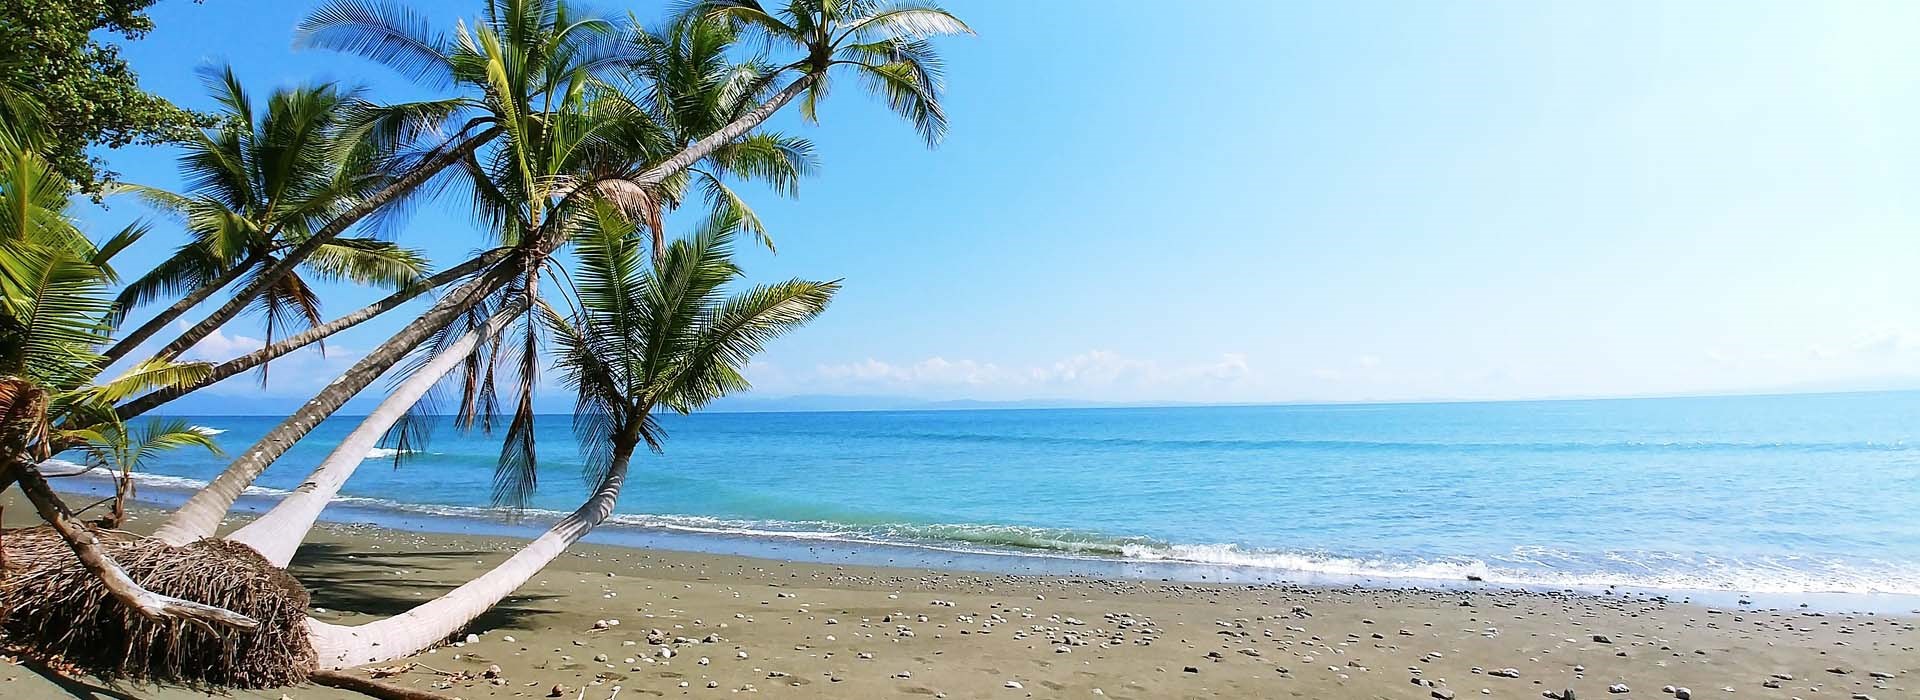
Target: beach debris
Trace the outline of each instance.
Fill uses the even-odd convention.
[[[1023,689],[1024,686],[1019,682],[1014,680],[1009,680],[1004,683],[1004,687],[1010,689]]]
[[[1615,683],[1608,686],[1608,692],[1615,694],[1624,694],[1630,692],[1630,687],[1623,683]]]
[[[376,679],[389,677],[404,674],[412,670],[416,664],[410,662],[408,663],[389,666],[370,668],[365,670],[371,677]]]

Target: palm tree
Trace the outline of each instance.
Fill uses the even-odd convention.
[[[635,223],[605,202],[594,208],[592,230],[577,239],[576,304],[568,316],[544,305],[539,312],[559,348],[558,365],[567,384],[576,391],[575,425],[584,453],[585,477],[595,485],[590,499],[502,564],[437,599],[396,616],[357,626],[338,626],[310,619],[309,628],[322,666],[336,668],[360,665],[413,654],[450,636],[517,589],[607,517],[615,507],[633,457],[642,444],[657,451],[663,438],[653,415],[658,408],[685,414],[749,385],[741,371],[769,340],[804,324],[824,311],[839,283],[795,280],[754,287],[728,296],[725,287],[742,276],[731,258],[732,241],[741,226],[738,217],[716,217],[689,239],[672,242],[663,255],[651,261]],[[502,472],[497,479],[510,484],[521,476]]]
[[[586,157],[645,135],[630,114],[592,113],[588,108],[595,75],[624,65],[626,58],[615,41],[619,29],[608,21],[578,15],[554,0],[489,0],[477,21],[459,26],[452,36],[426,30],[424,19],[405,6],[340,0],[322,6],[299,27],[298,43],[365,55],[430,85],[459,85],[468,95],[389,108],[409,119],[387,119],[365,133],[382,141],[405,141],[429,119],[460,124],[460,131],[491,134],[489,147],[472,149],[455,162],[458,183],[471,193],[474,213],[508,253],[443,298],[415,321],[368,353],[309,402],[247,450],[158,529],[155,536],[175,545],[210,536],[238,495],[286,449],[423,342],[508,287],[535,291],[539,269],[564,240],[565,218],[554,214],[573,203],[556,190],[558,178]]]
[[[444,105],[433,103],[382,106],[362,105],[335,142],[348,145],[366,145],[384,158],[383,166],[395,175],[312,231],[304,239],[282,253],[275,262],[264,266],[221,306],[162,348],[157,357],[175,358],[246,310],[264,291],[282,283],[283,279],[336,237],[368,217],[415,193],[416,189],[500,134],[480,123],[469,123],[444,136],[437,128],[446,116]]]
[[[116,300],[123,312],[165,296],[180,295],[179,300],[118,341],[105,355],[109,362],[118,359],[230,283],[265,273],[312,236],[314,231],[381,188],[386,180],[371,150],[362,141],[342,142],[343,126],[361,106],[356,93],[328,83],[275,90],[260,111],[229,68],[204,73],[212,93],[221,106],[221,125],[188,143],[179,163],[191,190],[183,195],[143,186],[124,186],[184,221],[192,240],[150,271],[127,285]],[[323,278],[403,288],[416,282],[426,264],[419,254],[378,238],[337,236],[316,246],[298,266]],[[244,285],[258,296],[235,300],[262,312],[267,343],[299,326],[320,324],[319,300],[308,281],[295,271],[266,286]]]
[[[751,110],[765,97],[774,68],[760,61],[733,62],[729,56],[737,49],[739,33],[722,21],[678,21],[661,31],[650,31],[636,23],[631,41],[641,56],[633,71],[624,76],[637,85],[620,93],[653,116],[666,132],[670,151],[660,154],[663,158],[690,146]],[[818,167],[811,141],[763,131],[752,133],[716,148],[704,161],[662,181],[658,196],[646,199],[642,217],[650,230],[655,256],[664,254],[664,213],[681,205],[692,188],[697,186],[715,214],[731,213],[740,217],[745,229],[770,250],[774,244],[751,206],[726,183],[730,175],[758,181],[784,196],[794,196],[799,180]]]
[[[401,306],[427,292],[467,279],[501,261],[511,252],[505,248],[495,248],[455,266],[426,277],[406,286],[383,298],[335,319],[214,365],[206,377],[191,383],[165,387],[126,402],[115,408],[121,420],[127,420],[141,415],[182,396],[259,366],[297,350],[320,341]]]
[[[140,428],[133,429],[121,422],[112,422],[94,431],[94,435],[78,448],[88,454],[89,469],[103,466],[114,476],[116,484],[111,512],[100,520],[100,526],[117,529],[126,519],[126,506],[135,496],[132,472],[141,462],[162,452],[192,446],[204,448],[216,457],[224,455],[209,432],[195,427],[180,419],[150,421]],[[79,510],[82,514],[93,506]]]
[[[945,10],[926,2],[879,2],[875,0],[791,0],[775,11],[754,0],[705,0],[691,5],[681,22],[719,21],[738,31],[799,54],[797,58],[766,73],[763,82],[769,85],[786,74],[799,73],[785,87],[668,159],[631,180],[633,187],[651,188],[749,133],[794,99],[801,98],[801,114],[810,121],[817,119],[817,104],[827,95],[831,76],[840,71],[852,71],[873,91],[884,97],[891,109],[913,123],[929,146],[940,143],[948,126],[941,100],[943,65],[929,38],[972,33],[969,27]]]
[[[463,159],[468,173],[508,172],[512,177],[471,177],[477,212],[517,253],[446,297],[414,323],[375,349],[241,456],[170,518],[155,535],[175,545],[210,536],[240,493],[286,449],[417,346],[511,284],[522,299],[538,299],[538,277],[546,258],[565,241],[570,213],[599,196],[621,203],[630,216],[645,216],[666,182],[742,138],[804,92],[803,112],[811,116],[831,70],[854,70],[864,77],[932,143],[945,132],[945,116],[938,103],[940,65],[927,37],[971,31],[948,13],[930,5],[881,6],[861,1],[793,0],[781,13],[767,13],[757,3],[733,1],[696,4],[682,22],[717,22],[807,51],[807,57],[768,72],[766,83],[794,70],[802,73],[791,84],[675,154],[637,169],[629,166],[635,154],[658,153],[662,132],[625,100],[586,98],[599,87],[598,74],[635,65],[635,58],[607,39],[618,34],[609,22],[579,18],[558,0],[488,0],[483,18],[449,38],[426,30],[424,19],[401,6],[337,0],[313,15],[301,29],[304,43],[362,54],[426,81],[475,86],[482,96],[437,102],[447,114],[480,112],[466,124],[500,134],[509,145]],[[533,457],[531,382],[538,369],[536,324],[523,319],[511,358],[521,389],[505,434],[502,462],[523,467],[509,472],[530,474]],[[284,528],[276,540],[301,538],[309,521]],[[534,148],[542,140],[571,140],[578,148]],[[526,315],[537,303],[495,304]],[[441,377],[423,374],[407,379],[429,387]],[[565,154],[564,163],[528,157]],[[360,428],[386,430],[377,422]]]
[[[716,21],[680,25],[680,30],[662,36],[638,31],[632,44],[638,49],[637,69],[623,74],[620,86],[601,80],[585,92],[589,100],[575,113],[554,111],[541,119],[548,128],[536,133],[509,128],[497,147],[526,153],[465,165],[474,187],[475,207],[492,226],[506,230],[552,228],[564,232],[570,218],[601,193],[580,183],[622,181],[694,140],[699,128],[717,128],[753,102],[750,86],[765,70],[755,65],[734,66],[724,56],[734,33]],[[449,327],[421,347],[421,358],[294,492],[260,517],[227,537],[250,546],[272,563],[286,565],[326,505],[364,461],[369,449],[383,442],[424,439],[434,421],[418,417],[431,411],[430,391],[448,374],[461,371],[461,424],[470,428],[492,382],[480,377],[511,376],[513,415],[504,434],[502,463],[523,466],[508,473],[526,475],[526,479],[503,481],[496,501],[514,505],[526,496],[536,460],[531,396],[538,349],[528,311],[540,305],[536,299],[497,299],[492,313],[469,314],[470,322]],[[688,170],[702,181],[713,211],[767,241],[765,230],[742,198],[725,186],[722,173],[743,173],[790,193],[802,174],[812,169],[811,144],[774,135],[754,134],[714,151],[707,167]],[[493,358],[486,365],[470,360],[481,348],[495,347],[517,315],[522,322],[506,368],[496,352],[479,352],[477,356]],[[655,198],[640,216],[654,235],[652,250],[663,255],[661,199]],[[536,277],[527,273],[509,292],[521,297],[537,292]],[[675,204],[688,177],[675,176],[665,185]],[[525,163],[552,164],[531,178],[519,172]]]
[[[91,441],[105,441],[119,426],[112,410],[113,403],[135,393],[192,379],[206,370],[204,365],[148,361],[105,383],[96,383],[98,355],[95,348],[107,341],[107,319],[113,308],[106,287],[114,277],[110,258],[138,238],[141,230],[132,226],[97,246],[75,227],[66,210],[74,187],[59,176],[37,148],[37,140],[17,133],[9,124],[0,123],[0,199],[7,206],[0,218],[0,487],[17,482],[38,514],[66,541],[84,567],[102,580],[111,595],[130,610],[149,619],[191,620],[203,625],[254,626],[254,621],[230,611],[154,593],[137,585],[107,553],[92,531],[80,522],[53,491],[35,465],[61,451]]]

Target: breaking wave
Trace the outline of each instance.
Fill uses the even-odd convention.
[[[1477,581],[1510,586],[1592,589],[1619,587],[1632,589],[1770,594],[1836,593],[1920,596],[1920,565],[1877,561],[1851,561],[1815,556],[1736,558],[1644,551],[1569,552],[1545,547],[1524,547],[1496,555],[1437,557],[1398,555],[1361,556],[1330,552],[1249,548],[1234,543],[1176,543],[1143,536],[1118,537],[1080,530],[1013,525],[961,524],[907,524],[856,525],[823,521],[768,521],[684,515],[617,513],[602,527],[607,530],[672,532],[719,537],[826,542],[860,546],[897,547],[980,555],[1030,557],[1227,569],[1278,580],[1345,580],[1380,584]],[[479,506],[408,503],[380,498],[340,496],[337,505],[425,517],[503,521],[507,511]],[[136,479],[153,488],[190,491],[205,485],[203,481],[182,477],[136,473]],[[565,512],[528,508],[517,513],[520,519],[543,522],[565,516]],[[273,497],[288,493],[283,490],[254,486],[246,494]]]

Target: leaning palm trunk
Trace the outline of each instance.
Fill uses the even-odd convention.
[[[504,264],[459,289],[369,353],[240,456],[215,479],[188,499],[153,535],[176,546],[213,535],[228,510],[243,492],[271,463],[326,418],[378,378],[413,349],[506,283],[513,272]]]
[[[426,292],[450,283],[500,261],[509,253],[504,249],[495,249],[413,284],[382,299],[327,323],[306,330],[270,345],[214,366],[205,378],[195,382],[163,387],[115,408],[120,420],[131,419],[187,394],[241,373],[350,328],[400,306]]]
[[[686,170],[724,146],[740,138],[759,126],[811,86],[816,79],[815,74],[809,73],[795,80],[770,98],[714,132],[690,145],[672,157],[645,171],[631,181],[643,187],[654,186],[677,174]]]
[[[240,314],[264,291],[281,282],[311,255],[344,231],[390,202],[409,192],[447,167],[465,158],[501,132],[497,127],[482,132],[457,145],[427,159],[377,192],[361,201],[330,221],[263,271],[219,308],[164,347],[155,356],[165,359],[175,358]]]
[[[226,512],[249,484],[289,447],[398,360],[399,356],[453,319],[451,312],[435,322],[428,319],[446,308],[438,307],[380,346],[244,454],[208,486],[195,494],[154,535],[173,545],[213,535]],[[722,146],[758,127],[812,84],[816,78],[810,74],[797,79],[769,99],[732,122],[633,179],[616,182],[629,192],[637,188],[651,200],[651,187],[690,167]],[[493,128],[455,149],[465,154],[499,131]],[[477,296],[458,308],[462,313],[478,301]],[[402,180],[416,176],[425,168],[419,168]],[[160,354],[165,355],[175,348],[172,344]],[[331,223],[314,238],[334,227]],[[362,369],[377,366],[371,373]]]
[[[241,277],[246,272],[254,267],[258,260],[251,257],[231,267],[173,304],[124,337],[103,353],[99,366],[105,367],[121,359],[138,346],[225,287]]]
[[[285,567],[320,514],[388,430],[408,413],[413,405],[444,376],[455,369],[484,342],[496,337],[518,314],[510,308],[497,313],[483,326],[470,331],[443,349],[394,388],[388,395],[329,455],[301,484],[262,517],[228,535],[225,539],[249,546],[275,566]]]
[[[616,444],[608,470],[588,501],[497,567],[442,596],[396,616],[361,625],[342,626],[309,619],[308,626],[320,667],[336,669],[376,663],[414,654],[446,640],[519,588],[612,513],[638,440],[637,434],[623,435]]]

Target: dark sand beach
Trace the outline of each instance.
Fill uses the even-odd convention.
[[[1920,696],[1920,616],[1787,609],[1713,608],[1639,597],[1525,591],[1205,585],[1174,582],[1019,576],[827,565],[580,545],[474,626],[466,639],[417,657],[390,681],[465,698],[731,697],[741,692],[800,698],[932,697],[937,698],[1539,698],[1571,689],[1578,698],[1902,698]],[[398,612],[455,585],[510,553],[516,541],[328,525],[312,539],[292,566],[326,620],[342,624]],[[0,664],[0,695],[11,698],[200,698],[191,690],[61,678],[31,664]],[[237,698],[359,698],[324,687],[234,693]],[[23,509],[8,508],[17,525]]]

